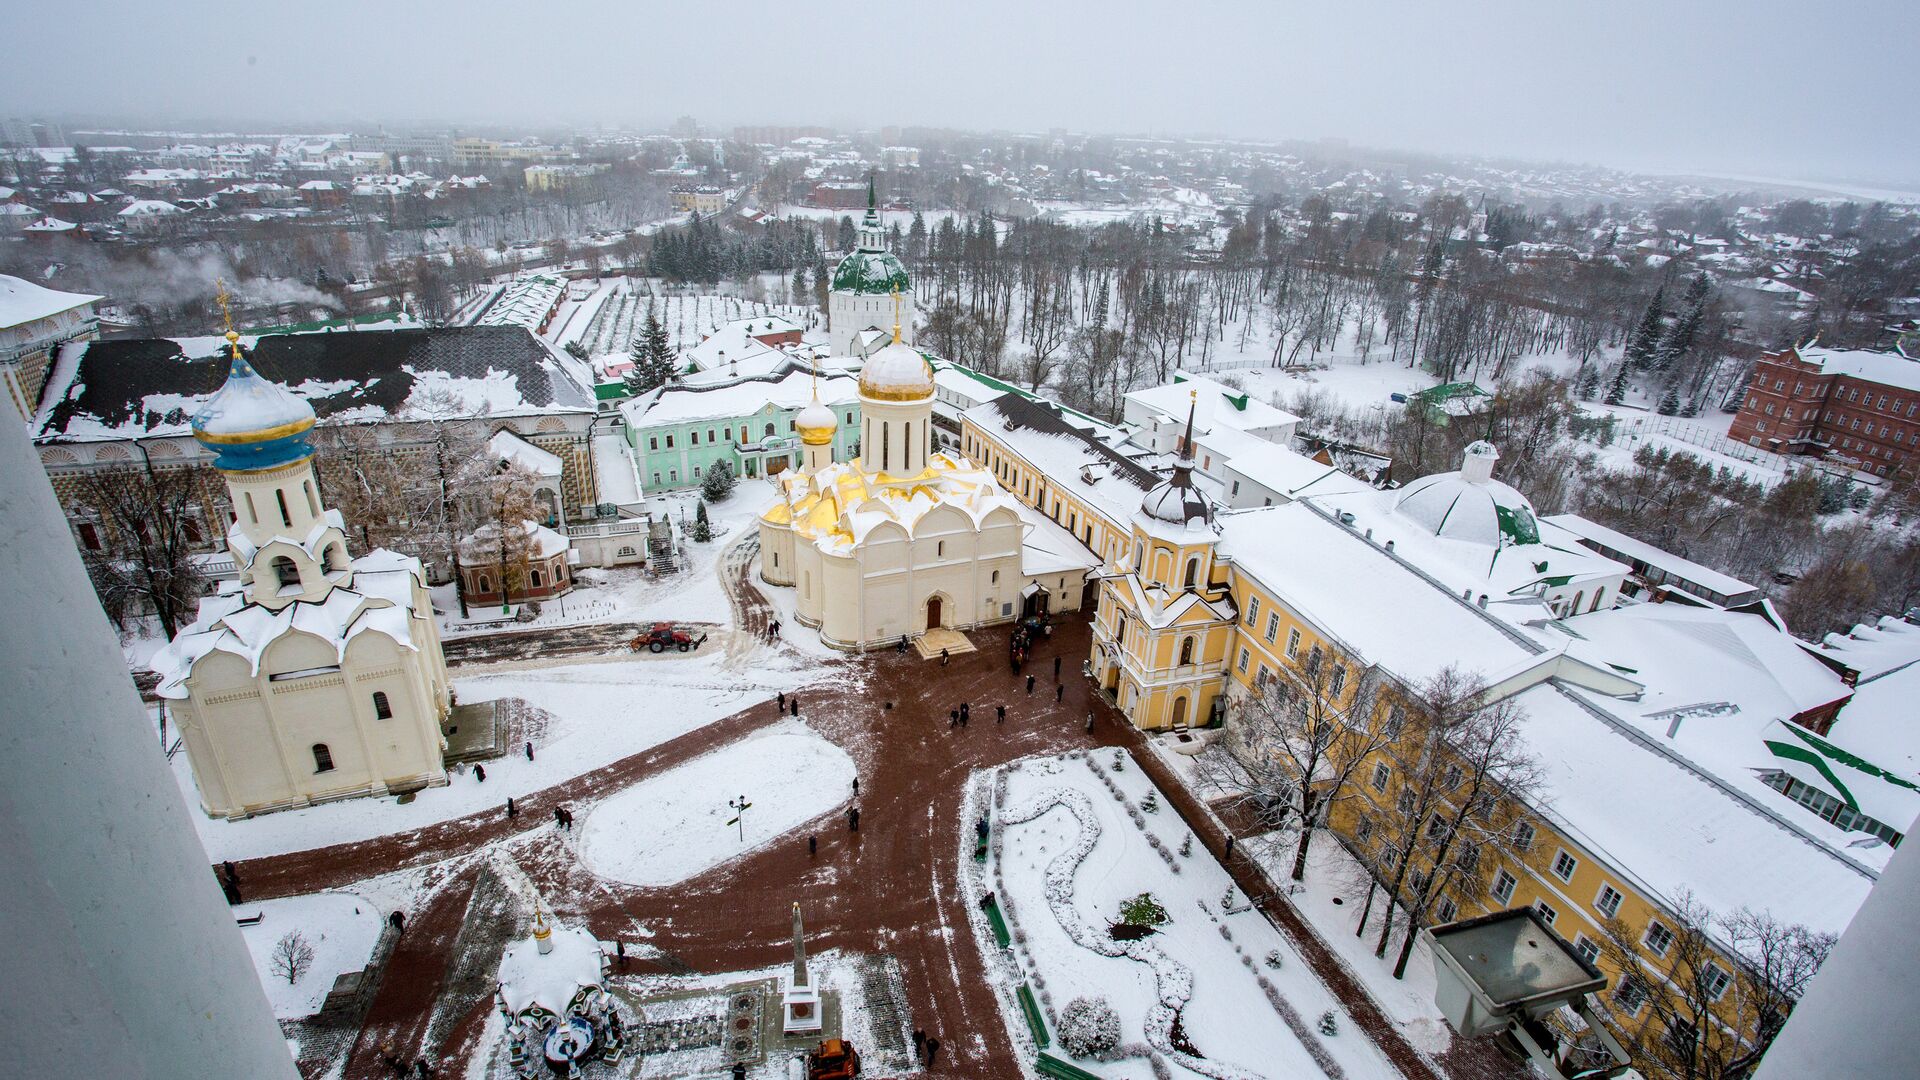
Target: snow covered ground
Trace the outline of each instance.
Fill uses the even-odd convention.
[[[1106,996],[1121,1017],[1122,1045],[1148,1043],[1178,1077],[1272,1078],[1326,1075],[1318,1057],[1355,1079],[1397,1075],[1279,932],[1239,896],[1225,870],[1197,845],[1185,856],[1177,854],[1188,833],[1162,796],[1129,760],[1115,772],[1116,751],[1103,750],[1069,757],[1033,759],[1005,770],[1004,790],[991,796],[1000,850],[987,871],[966,860],[980,890],[994,889],[1016,935],[1011,953],[993,947],[991,934],[977,924],[992,970],[1001,981],[1026,980],[1049,1017],[1049,1032],[1057,1032],[1054,1016],[1077,996]],[[1106,931],[1123,900],[1149,891],[1170,916],[1158,933],[1135,944],[1112,941]],[[1134,1055],[1095,1067],[1101,1076],[1144,1080],[1154,1074],[1145,1056]],[[1175,1005],[1181,1029],[1202,1058],[1169,1050],[1166,1005]],[[1026,1043],[1024,1022],[1006,994],[1015,1043]],[[1336,1034],[1321,1034],[1321,1017],[1330,1011]],[[975,798],[996,781],[978,778]],[[1156,812],[1144,809],[1150,795],[1162,807]],[[1073,869],[1074,853],[1084,848],[1084,859]],[[1222,906],[1231,890],[1234,912]],[[1056,1038],[1052,1053],[1065,1055]]]
[[[377,943],[385,919],[372,902],[352,892],[327,892],[242,905],[234,910],[237,917],[259,912],[260,921],[240,928],[275,1013],[279,1019],[299,1019],[316,1013],[339,975],[365,968]],[[290,932],[297,932],[313,952],[311,967],[294,982],[273,971],[273,953],[278,942]]]
[[[462,702],[504,698],[520,698],[537,710],[528,719],[536,749],[534,762],[515,752],[485,764],[486,781],[477,781],[469,768],[453,773],[449,787],[423,789],[405,806],[393,798],[359,798],[230,822],[193,814],[209,858],[236,860],[372,838],[502,806],[507,796],[523,796],[699,728],[791,685],[791,679],[729,669],[723,652],[702,652],[663,659],[648,656],[527,671],[457,677],[454,686]],[[200,805],[184,752],[173,759],[174,773],[191,808]]]
[[[853,761],[844,751],[796,719],[756,733],[603,800],[584,819],[580,840],[582,862],[601,876],[641,886],[660,886],[680,882],[771,842],[793,835],[802,825],[848,801],[855,772]],[[728,803],[744,796],[751,806],[742,816]]]
[[[757,300],[721,292],[696,292],[652,278],[624,277],[603,279],[595,291],[583,300],[563,302],[546,337],[558,348],[577,342],[591,358],[625,357],[651,309],[660,320],[674,349],[684,349],[697,344],[720,323],[769,315],[787,316],[806,328],[817,311],[809,303],[787,304],[787,280],[774,274],[767,300]]]

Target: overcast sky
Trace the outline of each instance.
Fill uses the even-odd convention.
[[[1337,137],[1381,147],[1591,162],[1634,169],[1877,181],[1920,187],[1919,4],[1897,0],[1588,0],[1115,2],[776,3],[423,0],[218,3],[196,0],[11,1],[10,33],[0,36],[0,107],[8,114],[111,116],[150,123],[222,121],[250,126],[415,124],[663,124],[684,112],[713,129],[740,123],[884,124],[1284,138]]]

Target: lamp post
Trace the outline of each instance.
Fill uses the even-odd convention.
[[[736,816],[726,823],[738,825],[739,830],[739,839],[744,843],[744,812],[753,805],[747,801],[743,794],[734,800],[729,800],[728,806],[736,811]]]

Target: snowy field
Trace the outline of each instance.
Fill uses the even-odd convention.
[[[601,801],[585,818],[579,840],[583,864],[600,876],[640,886],[676,884],[773,841],[787,837],[811,820],[846,803],[856,770],[850,756],[796,719],[754,734]],[[729,802],[742,796],[752,805],[738,823]]]
[[[1343,1074],[1356,1079],[1397,1075],[1277,930],[1247,906],[1224,870],[1197,843],[1188,856],[1177,853],[1189,833],[1161,795],[1129,759],[1115,772],[1116,750],[1030,760],[1003,770],[1004,781],[976,777],[973,806],[979,807],[990,784],[997,852],[987,870],[966,859],[979,891],[994,890],[1014,932],[1012,952],[994,949],[990,931],[976,923],[992,969],[1003,982],[1027,981],[1047,1016],[1053,1054],[1067,1055],[1058,1038],[1058,1015],[1075,997],[1106,997],[1120,1017],[1122,1058],[1110,1063],[1081,1062],[1105,1077],[1144,1080],[1155,1075],[1147,1051],[1163,1059],[1173,1076],[1239,1080]],[[1170,917],[1156,934],[1136,942],[1115,942],[1106,931],[1125,899],[1149,891]],[[1003,996],[1016,1043],[1028,1042],[1009,984]],[[1182,1052],[1170,1029],[1175,1020],[1195,1053]],[[1334,1035],[1323,1034],[1322,1017],[1331,1011]]]
[[[695,654],[639,658],[455,678],[454,686],[462,703],[500,698],[521,698],[536,710],[529,717],[537,759],[516,752],[485,763],[486,781],[477,781],[469,768],[452,773],[449,786],[422,790],[405,806],[393,798],[358,798],[230,822],[193,814],[209,858],[236,860],[368,839],[503,806],[506,797],[527,795],[699,728],[790,686],[790,678],[770,685],[754,673],[727,669],[724,653],[703,651]],[[173,769],[191,808],[200,805],[184,752],[174,757]]]
[[[380,911],[367,899],[350,892],[326,892],[243,905],[235,909],[236,916],[259,912],[260,922],[240,928],[277,1019],[297,1019],[316,1014],[339,974],[366,968],[385,922]],[[297,931],[313,952],[311,967],[294,982],[273,971],[273,953],[278,942],[288,933]]]

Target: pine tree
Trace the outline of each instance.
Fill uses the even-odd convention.
[[[1654,366],[1660,370],[1670,370],[1688,356],[1692,351],[1697,334],[1704,317],[1710,283],[1703,272],[1690,281],[1685,300],[1674,325],[1661,337],[1653,359]]]
[[[703,543],[708,542],[712,539],[712,532],[705,501],[701,500],[697,505],[695,519],[691,532],[691,537],[694,541]]]
[[[1614,378],[1609,387],[1603,403],[1616,406],[1623,404],[1628,388],[1628,377],[1630,365],[1624,361],[1617,368]]]
[[[730,496],[735,486],[735,479],[727,462],[719,460],[706,472],[702,485],[701,493],[705,502],[722,502]]]
[[[1657,406],[1657,412],[1662,415],[1672,416],[1680,414],[1681,402],[1677,386],[1670,384],[1660,399]]]
[[[802,303],[808,294],[808,276],[806,263],[801,262],[795,269],[792,281],[791,295],[796,304]]]
[[[857,245],[857,235],[854,223],[851,217],[843,215],[838,225],[836,245],[840,251],[852,251]]]
[[[1690,418],[1699,416],[1703,408],[1704,402],[1704,391],[1700,391],[1690,398],[1682,410],[1681,415]]]
[[[1591,401],[1595,399],[1599,392],[1600,376],[1597,364],[1589,364],[1583,366],[1576,385],[1576,395],[1579,399]]]
[[[649,311],[641,333],[635,336],[630,353],[634,367],[627,377],[627,392],[636,396],[647,393],[665,384],[675,376],[677,360],[670,345],[667,332],[654,314]]]
[[[1656,291],[1640,322],[1630,336],[1625,347],[1625,359],[1637,367],[1644,370],[1653,362],[1661,337],[1664,317],[1663,302],[1664,287]]]
[[[906,248],[906,258],[918,259],[925,257],[928,238],[928,232],[923,216],[919,210],[915,210],[907,235]]]

